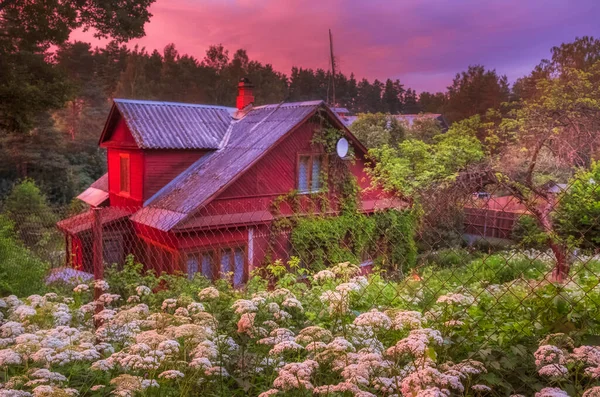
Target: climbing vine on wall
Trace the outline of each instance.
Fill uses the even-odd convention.
[[[416,216],[413,211],[389,209],[377,212],[370,216],[359,213],[347,213],[337,216],[325,217],[315,216],[299,219],[291,232],[291,239],[293,254],[298,256],[305,265],[316,270],[341,262],[348,261],[358,264],[371,259],[373,264],[393,274],[399,274],[414,266],[416,262],[417,252],[415,241]]]
[[[319,148],[327,155],[327,166],[321,170],[321,192],[301,196],[296,190],[278,197],[273,201],[271,211],[275,218],[271,227],[271,248],[277,243],[277,236],[289,231],[292,254],[298,256],[304,266],[313,269],[319,269],[341,262],[348,261],[358,264],[368,260],[391,273],[400,273],[416,264],[415,228],[417,215],[412,211],[384,210],[368,216],[359,211],[359,184],[349,168],[354,160],[354,154],[351,150],[345,160],[338,157],[336,151],[337,142],[344,136],[342,131],[332,127],[326,119],[317,115],[315,119],[321,126],[316,130],[311,143],[314,147]],[[292,210],[292,216],[283,216],[281,209],[283,205]]]

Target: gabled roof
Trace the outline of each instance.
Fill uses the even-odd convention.
[[[241,119],[232,121],[225,136],[222,148],[214,152],[205,155],[149,199],[139,211],[132,216],[133,221],[166,231],[175,227],[208,203],[261,158],[290,132],[313,115],[320,109],[327,111],[331,118],[338,123],[340,128],[344,128],[342,123],[330,109],[324,105],[324,101],[312,101],[310,102],[286,103],[251,108]],[[365,151],[364,147],[352,137],[353,141],[360,151]]]
[[[233,116],[237,109],[228,107],[168,102],[148,101],[121,99],[114,99],[114,105],[100,140],[100,144],[104,142],[112,124],[112,119],[120,114],[123,118],[138,147],[142,149],[216,149],[220,148]]]

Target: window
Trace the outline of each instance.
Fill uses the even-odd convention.
[[[227,247],[216,251],[209,251],[189,254],[187,260],[187,266],[188,278],[192,279],[199,270],[207,279],[214,280],[218,277],[223,277],[229,273],[233,273],[233,283],[234,287],[241,286],[246,280],[246,252],[245,247],[241,247],[231,248]]]
[[[130,194],[130,158],[128,154],[120,154],[120,193]]]
[[[108,237],[103,238],[103,247],[102,245],[103,253],[103,260],[105,263],[110,265],[115,264],[121,264],[123,260],[124,254],[123,245],[123,241],[121,236],[117,236],[113,237]]]
[[[311,154],[309,155],[300,155],[298,159],[298,191],[301,193],[314,193],[322,190],[321,172],[323,168],[323,155],[319,154]]]
[[[220,262],[221,267],[220,272],[222,276],[228,273],[233,273],[233,283],[234,287],[241,286],[244,282],[245,274],[245,250],[242,248],[226,248],[221,251]]]
[[[211,251],[207,251],[209,252],[189,254],[187,258],[187,271],[189,279],[193,279],[196,273],[200,271],[206,278],[211,280],[214,279],[214,253]]]

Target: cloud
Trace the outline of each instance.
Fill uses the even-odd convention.
[[[371,79],[399,78],[405,85],[420,90],[442,90],[451,83],[452,77],[470,64],[482,64],[514,79],[522,75],[549,54],[550,47],[583,35],[600,35],[600,26],[596,22],[600,14],[600,7],[595,0],[581,0],[576,3],[568,0],[507,0],[498,2],[478,0],[404,0],[400,1],[286,0],[158,0],[152,7],[153,18],[146,28],[147,36],[134,42],[150,50],[163,48],[169,43],[175,43],[180,53],[189,53],[201,59],[209,45],[221,43],[233,53],[237,48],[245,48],[252,59],[271,64],[278,70],[288,74],[292,66],[328,68],[328,28],[333,30],[335,53],[342,71]],[[77,33],[76,38],[87,37]]]

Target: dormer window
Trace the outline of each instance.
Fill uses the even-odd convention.
[[[314,193],[318,192],[322,189],[321,172],[323,168],[324,158],[323,154],[304,154],[299,156],[298,161],[298,177],[297,188],[300,193]]]
[[[120,154],[120,177],[119,175],[120,181],[120,193],[126,195],[130,195],[130,158],[129,154]]]

